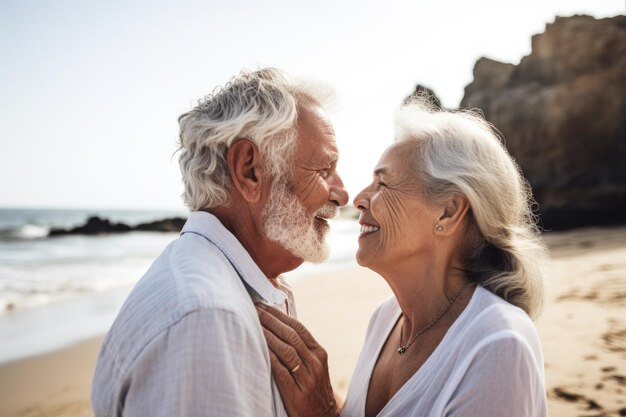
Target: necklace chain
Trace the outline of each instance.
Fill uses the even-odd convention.
[[[472,281],[468,281],[467,283],[463,285],[459,291],[455,294],[449,302],[448,306],[440,313],[438,317],[431,322],[428,326],[421,330],[412,337],[407,344],[400,346],[397,351],[399,355],[403,355],[406,351],[420,335],[424,333],[434,326],[450,309],[458,297],[461,293]]]

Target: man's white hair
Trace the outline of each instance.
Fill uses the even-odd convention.
[[[259,148],[268,176],[272,178],[291,177],[290,162],[295,148],[296,124],[299,106],[311,103],[325,105],[333,95],[333,90],[329,86],[302,79],[292,79],[278,69],[267,68],[254,71],[243,71],[223,87],[215,89],[213,93],[198,101],[197,106],[179,117],[180,132],[178,147],[180,168],[185,189],[183,195],[186,206],[193,211],[221,206],[228,202],[228,187],[231,181],[226,157],[228,149],[236,139],[243,138],[253,141]]]

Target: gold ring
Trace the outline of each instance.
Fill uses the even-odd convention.
[[[301,363],[299,363],[299,364],[295,366],[295,367],[290,370],[291,375],[292,374],[296,373],[299,369],[301,365]]]

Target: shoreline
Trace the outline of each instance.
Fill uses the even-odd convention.
[[[102,338],[107,332],[126,298],[134,286],[129,285],[100,292],[90,293],[65,299],[60,299],[45,305],[25,308],[0,314],[0,366],[7,363],[51,353],[97,337]],[[285,274],[291,284],[309,280],[312,275],[315,282],[318,274],[332,274],[351,269],[356,265],[354,261],[339,261],[320,265],[305,264],[296,270]]]
[[[97,337],[102,338],[110,327],[122,304],[132,287],[124,287],[99,293],[93,293],[65,300],[61,300],[45,305],[11,312],[0,315],[0,367],[4,364],[54,352]]]
[[[626,249],[626,226],[610,228],[593,228],[562,232],[551,232],[544,235],[551,252],[551,261],[544,276],[546,301],[543,313],[536,323],[544,350],[549,414],[553,417],[576,415],[597,415],[618,416],[626,412],[626,399],[622,399],[626,383]],[[376,274],[351,262],[334,269],[319,269],[315,272],[298,274],[290,278],[296,299],[299,318],[329,354],[329,365],[333,386],[340,395],[345,396],[371,314],[391,293],[385,281]],[[90,416],[90,384],[103,332],[92,337],[39,354],[0,363],[0,415],[10,417]],[[101,294],[95,294],[102,311],[107,310]],[[68,307],[67,317],[81,315]],[[59,332],[58,325],[51,332]]]

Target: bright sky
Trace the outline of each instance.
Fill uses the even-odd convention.
[[[446,106],[457,107],[463,95],[463,88],[471,81],[474,62],[481,56],[516,64],[530,52],[530,38],[558,16],[586,13],[602,18],[624,13],[624,0],[491,0],[487,1],[447,0],[412,1],[400,0],[321,0],[305,2],[284,0],[164,1],[0,0],[0,206],[35,207],[127,208],[182,209],[180,177],[176,157],[172,158],[178,134],[177,117],[203,96],[244,68],[275,66],[294,74],[312,76],[335,85],[339,103],[330,115],[335,124],[341,156],[339,168],[352,197],[369,181],[371,169],[393,137],[393,113],[418,82],[433,88]]]

